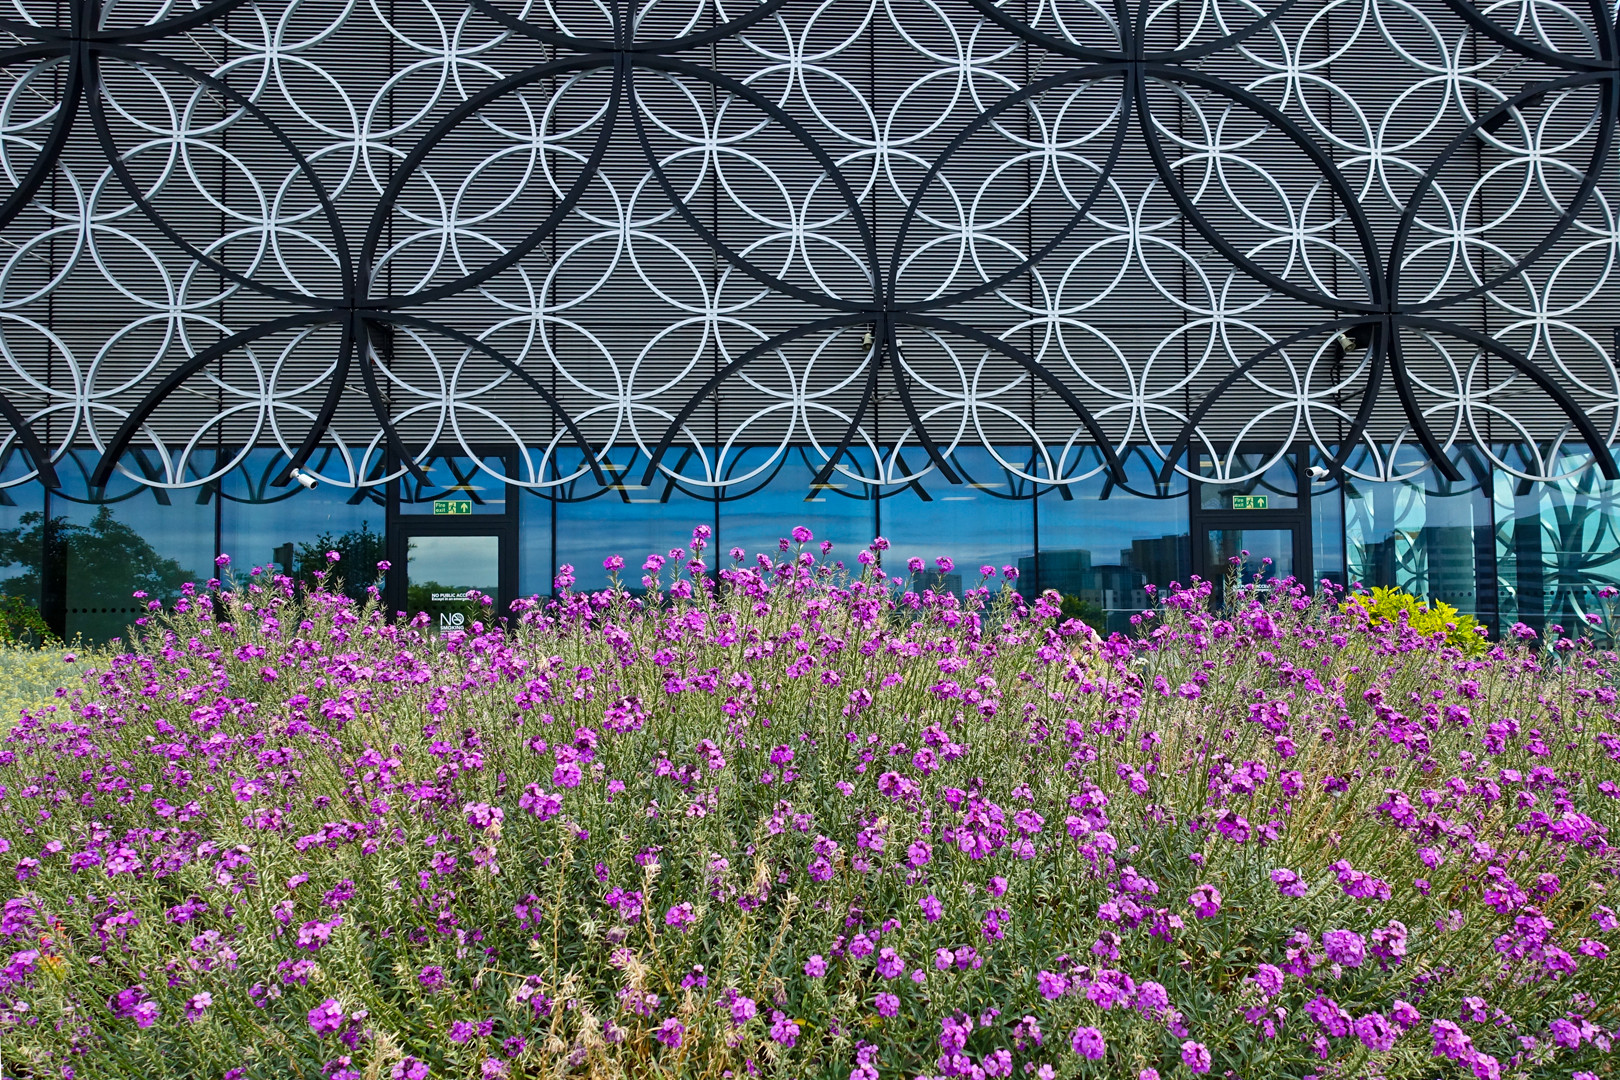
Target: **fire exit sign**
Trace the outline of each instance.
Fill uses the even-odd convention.
[[[433,502],[433,512],[434,516],[447,515],[470,515],[472,511],[472,504],[470,499],[438,499]]]
[[[1264,510],[1268,508],[1268,496],[1262,495],[1234,495],[1232,506],[1233,510]]]

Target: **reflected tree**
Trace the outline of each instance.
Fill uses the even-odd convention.
[[[326,531],[311,541],[298,544],[296,552],[295,578],[307,587],[314,585],[316,571],[326,571],[341,580],[343,593],[358,602],[365,598],[367,588],[378,578],[377,564],[386,557],[386,545],[383,533],[370,531],[368,522],[362,521],[360,528],[335,534]],[[340,557],[334,567],[329,558],[330,552],[336,552]]]
[[[53,517],[47,530],[43,513],[34,510],[23,514],[14,528],[0,530],[0,563],[16,566],[20,572],[0,581],[0,592],[15,596],[36,597],[42,594],[42,565],[61,565],[67,568],[69,589],[75,594],[126,600],[136,591],[143,591],[153,598],[166,599],[176,596],[185,582],[198,579],[173,559],[161,556],[140,534],[116,517],[108,506],[101,506],[88,524],[74,524],[64,517]]]

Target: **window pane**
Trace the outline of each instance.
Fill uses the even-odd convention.
[[[554,566],[552,543],[552,522],[553,504],[551,499],[527,489],[513,496],[518,500],[519,518],[518,568],[519,576],[517,595],[524,598],[551,593]]]
[[[834,546],[827,558],[855,567],[854,556],[868,545],[875,535],[875,507],[870,488],[834,471],[822,485],[811,488],[822,463],[800,448],[779,451],[777,447],[751,447],[732,452],[725,464],[724,476],[739,480],[723,488],[720,515],[721,566],[730,562],[729,549],[741,547],[749,559],[760,552],[776,555],[782,538],[789,538],[792,528],[802,525],[812,530],[814,545],[830,541]]]
[[[1345,583],[1344,513],[1341,482],[1336,478],[1330,477],[1320,482],[1311,482],[1310,495],[1312,555],[1313,560],[1311,585],[1314,590],[1323,579],[1342,587]],[[1312,451],[1311,464],[1325,467],[1327,463],[1318,452]]]
[[[327,568],[326,552],[335,550],[341,554],[336,568],[348,594],[358,599],[376,578],[376,564],[385,558],[385,509],[381,487],[354,489],[323,482],[309,491],[294,482],[279,488],[272,484],[286,464],[286,457],[274,449],[251,450],[240,464],[221,479],[221,548],[232,557],[236,574],[244,576],[255,566],[273,566],[273,572],[293,573],[301,580],[312,581],[314,571]],[[310,469],[329,475],[345,475],[335,460],[328,468],[326,459],[335,452],[322,450],[312,458]]]
[[[1464,452],[1456,459],[1465,479],[1455,484],[1438,475],[1415,448],[1407,447],[1397,455],[1395,470],[1412,478],[1387,483],[1349,479],[1345,486],[1346,572],[1351,582],[1399,588],[1418,597],[1447,603],[1490,624],[1495,618],[1491,570],[1494,541],[1489,493],[1479,480],[1485,468],[1475,455]],[[1364,447],[1349,459],[1349,467],[1368,472],[1375,471]]]
[[[1574,473],[1556,481],[1534,484],[1498,470],[1494,476],[1497,570],[1503,624],[1520,621],[1543,633],[1551,625],[1560,625],[1568,636],[1585,632],[1588,615],[1604,616],[1606,606],[1597,594],[1601,588],[1620,585],[1620,482],[1605,480],[1580,444],[1567,446],[1544,466],[1550,471]],[[1498,456],[1511,464],[1529,463],[1523,447],[1500,447]]]
[[[425,483],[408,473],[399,479],[399,513],[403,515],[424,515],[445,518],[506,513],[508,506],[507,485],[496,477],[507,475],[508,467],[500,457],[484,458],[482,467],[473,459],[458,455],[432,456],[421,463],[427,478]]]
[[[892,544],[882,563],[888,575],[906,577],[909,558],[923,559],[926,569],[911,582],[911,588],[945,588],[957,594],[979,584],[981,565],[994,565],[998,579],[1003,566],[1023,567],[1034,552],[1034,507],[1028,482],[1014,476],[983,447],[960,450],[950,459],[963,484],[951,485],[935,469],[914,484],[885,493],[880,502],[880,531]],[[1001,459],[1025,465],[1029,459],[1028,447],[997,447]],[[907,452],[903,462],[916,470],[926,464],[925,455]],[[955,563],[950,572],[941,576],[935,560],[943,555]],[[997,579],[987,584],[998,588]]]
[[[41,601],[41,565],[43,544],[44,487],[36,480],[0,490],[0,595],[12,601],[18,601],[37,612]],[[0,479],[10,480],[27,474],[31,470],[23,455],[13,450],[0,459]],[[17,629],[16,620],[8,620]]]
[[[75,451],[73,464],[58,469],[64,487],[51,496],[53,527],[64,564],[66,637],[100,642],[125,635],[128,627],[145,612],[144,603],[131,597],[134,591],[146,592],[149,600],[172,601],[186,582],[204,582],[213,575],[215,509],[209,487],[170,490],[148,487],[116,471],[106,489],[91,491],[86,478],[95,465],[95,452]],[[156,479],[162,475],[142,451],[135,451],[124,458],[125,467]]]
[[[1293,575],[1293,531],[1286,529],[1229,529],[1206,529],[1206,562],[1211,568],[1240,567],[1242,582],[1268,581]]]
[[[564,564],[573,565],[577,590],[596,590],[606,587],[609,575],[601,563],[606,556],[618,554],[626,561],[620,580],[633,592],[641,592],[642,564],[649,553],[665,554],[676,546],[689,551],[694,526],[714,526],[714,499],[712,493],[703,489],[689,490],[661,475],[650,485],[641,485],[647,460],[639,453],[610,453],[604,467],[610,484],[603,488],[587,470],[558,490],[556,560],[559,574]],[[562,449],[557,452],[558,467],[564,477],[580,469],[583,456],[577,449]],[[692,465],[693,451],[676,449],[668,457],[672,468],[683,471]],[[712,547],[705,555],[709,567],[716,565]],[[671,577],[666,569],[663,578],[667,585]]]
[[[468,599],[470,589],[492,598],[499,595],[500,537],[493,535],[467,536],[412,536],[408,537],[406,562],[407,614],[413,617],[421,611],[429,614],[428,632],[433,634],[470,629],[475,621],[490,622],[497,609]]]
[[[1235,483],[1199,483],[1200,507],[1207,510],[1255,509],[1281,510],[1298,508],[1297,454],[1291,452],[1284,455],[1258,475]],[[1227,475],[1241,475],[1260,468],[1273,454],[1237,454],[1225,470]],[[1199,475],[1214,474],[1214,460],[1206,453],[1199,456]]]
[[[1130,630],[1129,617],[1150,606],[1145,588],[1148,583],[1163,588],[1173,582],[1188,583],[1191,572],[1186,478],[1174,473],[1172,484],[1160,488],[1154,482],[1161,466],[1159,458],[1139,451],[1124,459],[1128,489],[1115,484],[1103,471],[1067,488],[1071,498],[1065,499],[1061,492],[1049,491],[1040,495],[1038,587],[1055,589],[1073,600],[1068,605],[1091,621],[1100,621],[1108,632]],[[1101,465],[1101,454],[1089,448],[1087,465]]]

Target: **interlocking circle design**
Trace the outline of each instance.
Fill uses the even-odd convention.
[[[1572,444],[1611,479],[1620,410],[1616,124],[1620,111],[1620,39],[1613,2],[1419,0],[378,0],[16,0],[0,32],[0,450],[18,450],[46,485],[65,454],[98,453],[92,477],[183,488],[217,480],[256,446],[278,446],[286,464],[342,486],[382,483],[457,445],[508,482],[544,492],[582,478],[744,489],[790,453],[808,453],[824,481],[903,485],[934,469],[957,482],[956,450],[982,445],[1034,494],[1108,469],[1119,483],[1253,476],[1287,446],[1309,441],[1333,469],[1377,480],[1409,467],[1411,446],[1453,479],[1456,446],[1474,444],[1500,469],[1537,480],[1562,471]]]

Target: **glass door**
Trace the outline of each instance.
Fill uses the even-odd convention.
[[[1251,528],[1235,525],[1220,527],[1205,527],[1205,560],[1211,576],[1218,580],[1224,578],[1231,568],[1241,567],[1241,577],[1246,582],[1256,581],[1257,575],[1262,583],[1295,575],[1296,530],[1292,528]]]
[[[500,534],[443,535],[407,533],[405,542],[406,615],[413,617],[425,611],[429,616],[428,630],[434,634],[471,629],[476,621],[488,626],[502,611],[494,607],[502,595]]]
[[[1292,451],[1279,455],[1274,452],[1238,455],[1226,471],[1239,474],[1260,470],[1258,474],[1239,482],[1202,481],[1191,484],[1194,571],[1215,584],[1215,603],[1220,604],[1227,576],[1236,570],[1244,583],[1268,584],[1291,576],[1310,583],[1312,573],[1310,540],[1309,483],[1302,483],[1304,453]],[[1207,456],[1200,461],[1202,472],[1212,471],[1212,463]]]
[[[387,580],[390,607],[408,617],[427,616],[426,631],[435,635],[472,630],[476,622],[488,628],[509,614],[517,583],[517,501],[499,478],[511,464],[495,454],[475,458],[461,453],[440,453],[422,460],[425,481],[405,473],[392,487],[389,503],[389,557],[392,567]]]

